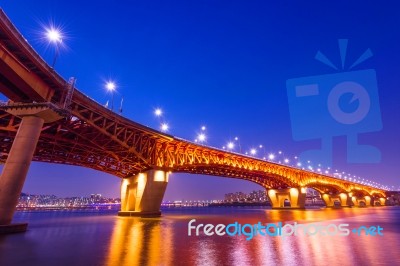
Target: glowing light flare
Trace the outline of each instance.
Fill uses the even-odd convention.
[[[227,148],[231,150],[232,149],[233,149],[235,145],[234,144],[233,142],[230,142],[227,144]]]
[[[62,41],[62,36],[59,30],[54,28],[49,28],[48,30],[47,28],[46,35],[48,40],[55,43],[61,43]]]
[[[253,155],[255,155],[257,152],[257,150],[253,148],[250,150],[250,154]]]
[[[159,115],[160,117],[163,113],[162,109],[158,108],[156,108],[154,112],[155,115],[159,117]]]
[[[204,133],[200,133],[202,134],[199,134],[197,139],[198,139],[199,142],[204,142],[206,139],[206,135]]]
[[[161,131],[165,132],[169,130],[169,125],[166,123],[162,123],[161,126]]]
[[[271,153],[271,154],[268,155],[268,159],[270,160],[274,160],[275,159],[275,155]]]
[[[116,89],[116,85],[115,82],[111,81],[109,81],[105,84],[107,85],[105,86],[108,91],[113,91]]]

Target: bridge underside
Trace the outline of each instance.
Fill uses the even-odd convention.
[[[126,177],[134,175],[149,168],[138,156],[126,149],[121,148],[120,144],[99,131],[93,129],[88,123],[73,116],[69,116],[57,121],[50,123],[46,123],[41,130],[41,134],[33,157],[33,161],[56,163],[87,167],[121,177]],[[0,160],[5,162],[13,144],[16,134],[21,122],[21,118],[10,114],[0,110]]]

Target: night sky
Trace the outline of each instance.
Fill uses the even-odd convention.
[[[399,187],[400,131],[400,51],[400,5],[393,1],[393,5],[372,1],[317,1],[306,5],[301,1],[233,1],[74,1],[25,1],[3,0],[1,6],[12,21],[38,53],[51,65],[55,49],[45,38],[45,28],[52,24],[63,29],[63,44],[55,66],[56,71],[65,78],[76,77],[78,89],[102,104],[111,101],[111,94],[106,91],[104,83],[111,79],[116,82],[118,91],[114,96],[114,107],[119,108],[123,96],[123,115],[132,120],[158,129],[161,121],[154,116],[154,108],[161,107],[164,112],[162,120],[168,122],[172,135],[193,141],[205,124],[208,145],[220,148],[238,136],[243,153],[262,144],[264,149],[258,149],[257,156],[272,153],[277,155],[276,159],[291,159],[306,150],[320,148],[321,138],[296,141],[291,131],[298,130],[291,119],[286,80],[317,76],[317,83],[326,84],[329,75],[361,70],[374,69],[377,94],[372,94],[371,102],[377,102],[374,119],[364,120],[364,127],[349,126],[344,133],[333,136],[332,168],[388,185]],[[95,193],[118,197],[120,180],[113,176],[85,168],[41,163],[32,163],[23,191],[35,194],[54,194],[60,196],[82,196]],[[187,199],[220,199],[225,193],[239,191],[247,192],[262,188],[250,182],[218,177],[182,174],[172,174],[164,200]],[[369,163],[368,153],[364,153],[358,164],[347,161],[346,138],[347,132],[358,133],[359,143],[375,146],[382,156],[376,163]],[[357,109],[360,101],[351,101],[351,96],[340,100],[340,107],[349,114]],[[326,99],[322,99],[308,119],[313,121],[326,112]],[[348,39],[347,55],[342,69],[338,39]],[[315,122],[317,135],[329,138],[328,125]],[[348,68],[369,48],[373,56],[353,68]],[[319,50],[338,68],[332,68],[314,58]],[[360,78],[352,75],[349,80],[361,83]],[[278,151],[284,151],[278,158]]]

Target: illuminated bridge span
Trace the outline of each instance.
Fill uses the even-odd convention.
[[[10,100],[0,106],[0,130],[1,160],[5,162],[0,181],[0,225],[10,223],[20,193],[24,183],[31,160],[44,162],[74,165],[86,167],[112,174],[121,178],[121,215],[160,215],[159,209],[168,181],[169,172],[178,172],[219,176],[249,180],[265,187],[274,208],[284,207],[284,202],[289,200],[291,208],[304,208],[306,187],[313,188],[320,192],[327,206],[352,206],[385,204],[385,191],[377,188],[327,176],[322,174],[299,169],[192,143],[152,129],[127,119],[104,107],[74,88],[74,78],[66,81],[53,71],[32,48],[3,13],[0,12],[0,91]]]

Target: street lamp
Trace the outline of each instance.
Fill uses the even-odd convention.
[[[268,156],[268,158],[271,162],[272,161],[275,159],[275,155],[272,153],[271,152]]]
[[[154,114],[158,117],[159,117],[163,114],[162,109],[158,108],[156,108],[154,112]]]
[[[121,115],[123,111],[123,99],[124,101],[123,97],[121,97],[121,101],[119,111]]]
[[[48,30],[47,28],[46,36],[49,41],[55,44],[55,53],[52,65],[52,68],[54,68],[58,54],[59,54],[59,45],[62,41],[62,36],[59,30],[58,30],[54,28],[49,28]]]
[[[227,145],[227,147],[229,150],[233,150],[235,145],[234,144],[233,142],[229,142]]]
[[[198,136],[198,138],[197,138],[199,142],[203,142],[206,141],[206,135],[204,133],[200,133]]]
[[[161,131],[163,132],[167,132],[169,128],[169,125],[166,123],[162,123],[161,126]]]
[[[239,138],[237,137],[236,137],[233,139],[237,142],[238,142],[239,149],[239,153],[241,153],[242,152]]]
[[[206,131],[206,125],[205,127],[204,125],[200,127],[200,132],[196,132],[197,135],[195,139],[195,142],[201,142],[199,143],[206,142],[207,138]]]
[[[260,150],[264,151],[263,152],[262,156],[263,154],[263,158],[267,157],[266,156],[266,153],[265,148],[261,143],[259,146]]]
[[[164,132],[168,131],[169,127],[168,124],[163,121],[164,119],[162,118],[163,114],[163,110],[161,108],[157,108],[154,110],[154,114],[158,119],[160,124],[160,128],[162,132]],[[197,142],[196,140],[195,142]]]
[[[116,84],[112,81],[108,81],[106,84],[106,89],[112,93],[111,109],[113,111],[114,94],[114,92],[116,89]]]
[[[252,156],[256,155],[257,151],[256,149],[252,148],[250,151],[251,155],[254,155]]]

